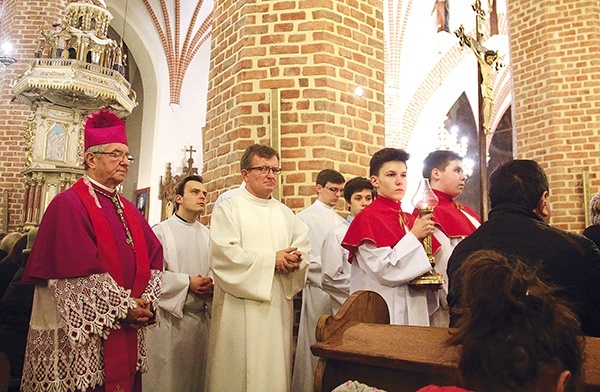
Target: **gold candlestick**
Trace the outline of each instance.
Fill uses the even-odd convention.
[[[419,212],[420,217],[434,212],[434,209],[437,205],[439,200],[431,188],[428,179],[423,178],[413,199],[413,203]],[[444,282],[443,278],[435,271],[435,264],[436,264],[432,249],[432,239],[430,234],[421,241],[432,268],[430,271],[421,276],[410,281],[409,284],[417,286],[430,285],[442,285]]]

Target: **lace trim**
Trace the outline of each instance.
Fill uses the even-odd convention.
[[[53,279],[48,281],[48,285],[51,291],[58,310],[66,326],[69,338],[76,342],[84,343],[94,334],[106,339],[110,333],[110,329],[117,329],[121,328],[119,320],[126,318],[128,309],[136,307],[135,301],[129,296],[130,291],[120,287],[108,273],[104,273],[82,277],[66,279]]]
[[[153,303],[157,302],[161,294],[162,284],[162,279],[163,271],[159,270],[151,269],[151,276],[149,281],[146,287],[144,292],[142,293],[141,298]]]
[[[66,328],[61,328],[54,330],[39,330],[30,328],[27,343],[21,388],[23,392],[47,391],[51,392],[79,390],[83,391],[104,384],[103,348],[100,336],[92,336],[84,342],[75,343],[69,338]]]
[[[78,278],[54,280],[49,280],[48,285],[64,325],[57,329],[29,328],[21,388],[22,392],[34,392],[45,391],[52,392],[80,390],[84,391],[104,384],[103,340],[109,335],[111,329],[117,329],[121,327],[119,319],[126,317],[128,308],[137,306],[134,300],[129,297],[129,291],[119,287],[108,273]],[[137,331],[138,340],[137,347],[138,351],[136,369],[140,374],[147,371],[147,352],[145,342],[145,327]],[[162,271],[153,270],[150,281],[144,293],[145,298],[156,303],[159,294]]]

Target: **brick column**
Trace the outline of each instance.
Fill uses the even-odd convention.
[[[271,89],[278,89],[281,96],[280,110],[283,201],[292,208],[299,209],[310,204],[314,193],[314,180],[319,171],[326,168],[335,168],[349,178],[359,175],[367,175],[370,156],[384,145],[383,48],[383,4],[381,0],[311,0],[251,1],[217,0],[214,5],[211,61],[207,121],[204,138],[204,171],[212,202],[223,189],[237,186],[241,182],[239,159],[243,150],[253,142],[268,143],[271,135],[270,100]],[[358,85],[365,90],[361,98],[353,92]]]
[[[600,48],[600,9],[597,1],[583,0],[508,0],[508,8],[514,84],[516,143],[517,158],[534,159],[543,166],[549,178],[553,225],[570,231],[579,232],[584,229],[582,171],[590,170],[591,192],[600,191],[600,66],[597,59]]]

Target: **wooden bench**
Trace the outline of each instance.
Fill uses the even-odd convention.
[[[348,380],[356,381],[391,392],[413,392],[428,384],[447,385],[460,385],[458,378],[458,367],[459,349],[445,345],[451,329],[441,328],[389,325],[389,314],[387,306],[382,297],[375,292],[359,291],[350,296],[335,316],[325,315],[320,318],[316,332],[317,343],[311,347],[312,353],[320,357],[315,374],[315,392],[328,392]],[[585,391],[600,391],[600,338],[586,338],[584,377]]]

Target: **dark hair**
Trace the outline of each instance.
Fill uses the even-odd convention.
[[[373,186],[367,178],[363,177],[356,177],[345,183],[344,189],[344,198],[346,202],[350,203],[353,194],[361,191],[366,189],[370,190],[373,197],[374,198],[376,194]]]
[[[500,166],[492,172],[490,177],[489,194],[492,208],[501,203],[513,203],[531,210],[535,209],[544,192],[549,191],[548,181],[543,169],[534,160],[512,160]]]
[[[244,152],[240,161],[240,169],[242,170],[250,168],[252,164],[252,160],[254,156],[259,156],[257,157],[269,159],[275,155],[279,161],[280,159],[279,155],[276,150],[269,146],[257,144],[253,144],[247,148]]]
[[[462,157],[457,153],[453,151],[447,150],[439,150],[431,152],[424,160],[423,163],[423,168],[422,172],[423,178],[430,179],[432,170],[436,168],[441,171],[444,171],[451,161],[458,160],[462,161]]]
[[[180,195],[183,196],[186,183],[190,181],[196,181],[202,183],[203,183],[203,179],[201,176],[197,175],[190,175],[181,180],[176,189],[176,195]]]
[[[377,176],[380,170],[384,163],[392,161],[397,161],[406,163],[410,156],[407,152],[402,149],[394,148],[384,148],[374,153],[370,161],[370,176]]]
[[[548,390],[541,387],[550,382],[554,386],[561,371],[570,370],[572,377],[568,385],[568,390],[577,390],[581,381],[584,342],[577,318],[564,300],[555,294],[556,289],[541,281],[536,272],[517,259],[508,260],[505,256],[491,250],[483,250],[472,253],[466,260],[459,271],[463,278],[462,302],[459,310],[462,315],[457,324],[457,330],[447,342],[452,345],[463,345],[459,366],[465,388],[479,392]]]
[[[201,183],[203,183],[203,179],[201,176],[197,175],[190,175],[181,180],[176,189],[176,195],[184,196],[185,186],[189,181],[197,181]],[[180,203],[178,203],[175,199],[173,202],[173,211],[177,212],[179,209]]]
[[[341,173],[333,169],[324,169],[318,173],[316,180],[316,184],[324,186],[329,182],[336,184],[340,184],[345,183],[345,179]]]

